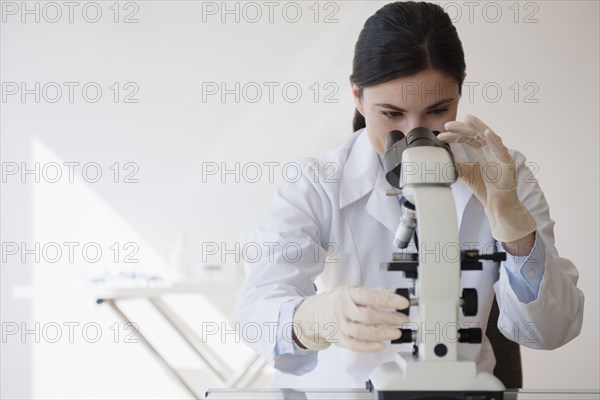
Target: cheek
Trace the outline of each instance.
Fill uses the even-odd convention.
[[[393,121],[383,116],[377,112],[367,113],[366,120],[367,127],[377,133],[383,139],[388,132],[394,129],[397,129]]]
[[[437,120],[433,123],[428,126],[430,126],[429,129],[433,131],[437,131],[442,132],[446,131],[444,124],[449,121],[451,121],[454,119],[449,119],[445,118],[443,119],[439,119]]]
[[[451,107],[444,119],[443,117],[444,122],[455,121],[457,116],[458,108],[458,103]],[[442,126],[443,128],[443,123]]]
[[[382,155],[384,151],[385,138],[391,129],[389,129],[383,124],[379,122],[367,121],[367,126],[369,138],[372,145],[379,154]]]
[[[430,130],[436,130],[440,132],[446,131],[444,126],[446,122],[455,121],[457,113],[455,109],[454,111],[450,111],[441,117],[432,116],[432,117],[428,119],[428,123],[427,124]]]
[[[374,138],[383,145],[386,135],[395,128],[390,124],[380,120],[379,121],[375,120],[377,121],[372,121],[370,125],[367,125],[370,132],[372,132]]]

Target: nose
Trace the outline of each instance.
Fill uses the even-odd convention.
[[[410,117],[405,119],[401,124],[402,126],[397,129],[401,130],[404,134],[406,134],[412,130],[419,127],[423,127],[427,128],[431,130],[432,128],[433,127],[428,127],[426,121],[422,118],[418,116],[414,117]]]

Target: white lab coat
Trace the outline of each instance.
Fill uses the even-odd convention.
[[[344,145],[318,159],[306,160],[300,181],[286,183],[279,188],[258,229],[258,242],[264,246],[261,258],[246,262],[246,280],[240,292],[234,316],[242,331],[249,326],[261,330],[260,335],[242,335],[251,347],[263,355],[277,370],[272,386],[306,388],[342,388],[363,387],[371,371],[379,364],[392,358],[399,349],[406,350],[408,345],[388,345],[384,351],[373,353],[356,353],[333,345],[319,353],[304,350],[299,353],[275,356],[277,322],[282,322],[280,312],[285,302],[299,302],[301,298],[315,294],[314,281],[319,294],[341,285],[357,285],[371,287],[409,287],[408,283],[399,272],[380,271],[380,262],[391,260],[392,253],[399,250],[391,243],[401,214],[398,198],[386,195],[386,190],[392,188],[386,180],[379,159],[368,138],[365,128],[354,133]],[[461,326],[479,326],[485,330],[495,291],[500,310],[498,326],[506,337],[530,348],[552,349],[563,345],[579,334],[582,323],[584,296],[577,286],[578,272],[570,261],[559,256],[554,244],[553,226],[545,196],[526,166],[523,154],[511,150],[511,154],[519,166],[518,194],[537,222],[536,249],[526,262],[528,274],[543,273],[538,298],[526,304],[521,302],[511,287],[505,267],[515,268],[515,262],[509,259],[505,266],[489,261],[483,262],[483,271],[464,271],[461,277],[461,287],[476,288],[479,295],[479,313],[474,317],[463,317],[459,311]],[[483,207],[464,182],[458,181],[452,185],[462,249],[477,247],[483,252],[501,251],[492,237]],[[496,361],[487,337],[483,344],[459,344],[459,354],[477,362],[478,368],[491,373]],[[462,144],[451,144],[456,160],[475,161],[475,152]],[[441,329],[431,335],[444,334]]]

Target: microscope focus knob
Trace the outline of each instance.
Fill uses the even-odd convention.
[[[472,288],[465,288],[462,292],[462,298],[461,307],[463,311],[464,316],[475,316],[478,311],[478,297],[477,290]]]
[[[458,330],[459,338],[459,343],[467,343],[476,344],[482,342],[482,332],[481,328],[467,328]]]
[[[410,292],[408,288],[396,288],[395,293],[405,298],[410,301]],[[397,310],[397,311],[409,316],[410,310],[410,306],[406,308],[401,310]]]
[[[415,341],[415,338],[414,331],[410,329],[400,329],[401,333],[401,337],[399,339],[393,340],[390,342],[393,344],[406,343],[410,343]]]

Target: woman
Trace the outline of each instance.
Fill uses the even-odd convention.
[[[409,345],[389,344],[400,336],[398,327],[409,319],[395,310],[408,307],[408,300],[394,293],[395,288],[410,286],[401,273],[383,272],[378,267],[396,251],[392,241],[401,213],[398,199],[385,194],[391,187],[386,181],[382,164],[385,136],[394,129],[406,133],[418,126],[442,132],[437,138],[450,144],[461,179],[452,185],[462,249],[475,246],[484,252],[507,251],[507,260],[501,263],[484,262],[483,271],[462,273],[461,286],[476,288],[479,295],[479,313],[473,317],[460,316],[460,325],[485,328],[495,293],[500,309],[498,327],[507,338],[531,348],[552,349],[564,344],[580,334],[584,296],[576,286],[578,273],[572,262],[559,256],[554,244],[553,224],[546,201],[538,183],[533,181],[522,154],[505,148],[499,136],[478,119],[468,115],[464,122],[455,121],[466,67],[461,43],[450,19],[439,6],[426,3],[400,2],[386,5],[366,21],[357,42],[350,82],[356,105],[353,136],[338,149],[305,164],[301,180],[281,186],[259,228],[259,242],[265,246],[260,261],[248,263],[246,281],[239,296],[235,318],[244,328],[249,324],[261,330],[259,337],[245,339],[278,370],[273,383],[279,387],[330,388],[363,387],[372,369]],[[482,344],[459,344],[459,354],[477,362],[479,370],[492,373],[496,359],[486,337]],[[491,178],[484,172],[492,169],[501,174]]]

